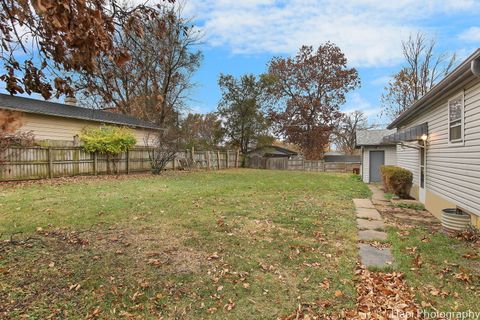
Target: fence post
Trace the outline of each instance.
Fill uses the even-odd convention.
[[[93,167],[94,171],[93,169],[94,172],[94,175],[97,175],[98,173],[98,156],[97,152],[95,152],[93,153],[94,159]]]
[[[220,160],[220,153],[218,149],[217,152],[217,166],[219,171],[221,169]]]
[[[237,148],[235,163],[235,167],[238,168],[239,166],[239,156],[240,150]]]
[[[191,159],[193,168],[196,168],[195,159],[195,150],[193,146],[192,145],[191,152]]]
[[[129,174],[130,172],[130,163],[129,150],[127,150],[126,153],[126,174]]]
[[[210,170],[210,151],[206,151],[207,168],[207,170]]]
[[[48,178],[50,178],[50,180],[53,176],[52,168],[53,166],[53,162],[52,151],[51,147],[48,147]]]
[[[226,153],[226,167],[228,170],[229,166],[229,159],[230,161],[229,156],[229,151],[227,148]]]
[[[175,171],[176,167],[176,152],[173,157],[172,164],[172,170]]]

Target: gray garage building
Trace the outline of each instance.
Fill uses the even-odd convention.
[[[380,182],[381,180],[380,167],[383,165],[396,165],[396,145],[393,143],[384,143],[383,138],[395,132],[395,130],[358,130],[356,134],[356,146],[361,149],[361,168],[360,172],[362,179],[365,183]]]

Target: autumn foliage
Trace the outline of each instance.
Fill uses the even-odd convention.
[[[294,58],[274,58],[269,62],[268,72],[275,82],[269,91],[279,102],[270,110],[270,116],[276,124],[278,133],[286,137],[287,141],[299,145],[307,159],[321,159],[330,140],[335,123],[341,116],[339,109],[344,102],[346,93],[358,87],[360,82],[356,68],[347,68],[347,59],[339,47],[332,43],[328,42],[314,50],[312,46],[303,46]]]
[[[0,165],[4,164],[4,163],[7,158],[15,153],[8,149],[14,146],[22,146],[26,147],[34,144],[34,136],[32,132],[22,132],[17,130],[23,125],[23,117],[22,113],[14,111],[4,110],[0,110]]]
[[[134,147],[136,143],[136,139],[133,133],[127,128],[112,126],[104,126],[100,127],[83,128],[80,139],[82,142],[82,148],[88,152],[103,154],[107,156],[107,170],[110,174],[110,163],[112,163],[116,173],[118,172],[117,167],[118,157],[121,153],[129,150]]]
[[[1,59],[5,72],[0,78],[5,83],[7,91],[13,94],[38,92],[46,99],[51,98],[53,91],[58,95],[63,94],[72,95],[72,89],[70,85],[71,79],[63,75],[59,75],[59,71],[95,73],[97,66],[97,57],[104,56],[118,64],[124,64],[131,56],[126,48],[115,46],[113,40],[118,30],[133,30],[137,36],[141,36],[143,32],[139,22],[155,18],[158,14],[156,8],[145,5],[140,5],[127,9],[119,5],[116,0],[0,0],[0,41]],[[20,59],[26,56],[25,61]]]

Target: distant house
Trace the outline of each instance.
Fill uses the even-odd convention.
[[[58,103],[45,101],[22,97],[0,94],[0,113],[14,115],[19,124],[19,131],[32,131],[37,141],[51,142],[53,144],[59,144],[74,145],[78,143],[78,136],[83,128],[88,127],[97,127],[103,125],[108,125],[125,126],[131,128],[137,139],[137,145],[145,145],[146,138],[161,129],[158,126],[130,116],[116,113],[84,108],[75,105]]]
[[[394,132],[393,130],[358,130],[356,133],[356,146],[361,149],[361,168],[360,172],[362,179],[365,183],[380,182],[381,180],[380,167],[383,165],[396,165],[396,144],[389,142],[384,142],[383,139],[385,136]]]
[[[250,151],[247,155],[250,157],[274,158],[291,158],[295,157],[299,155],[298,152],[293,151],[285,148],[273,145],[268,145],[270,146],[263,146]]]
[[[388,135],[383,139],[384,143],[393,143],[397,144],[396,164],[413,172],[414,177],[411,195],[425,204],[426,208],[439,218],[443,208],[457,208],[471,215],[473,224],[480,228],[480,48],[476,51],[389,125],[388,129],[397,129],[396,133]]]

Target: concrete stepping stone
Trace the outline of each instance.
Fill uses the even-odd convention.
[[[384,229],[385,227],[385,225],[383,221],[374,220],[358,219],[357,220],[357,225],[358,229],[363,230],[367,229],[372,230],[377,230]]]
[[[369,208],[373,209],[375,208],[373,204],[370,199],[353,199],[354,205],[355,203],[356,208]]]
[[[387,233],[381,231],[371,230],[362,230],[358,231],[358,236],[360,240],[369,241],[383,241],[387,240]]]
[[[386,267],[391,265],[393,261],[393,257],[389,248],[385,248],[379,249],[366,244],[361,243],[358,245],[359,249],[360,260],[362,264],[368,267]]]
[[[382,218],[379,213],[376,209],[362,208],[357,208],[356,213],[357,218],[365,219],[378,220],[382,220]]]

